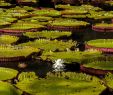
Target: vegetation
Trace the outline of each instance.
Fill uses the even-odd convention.
[[[52,17],[40,16],[32,16],[34,17],[22,19],[21,22],[26,23],[24,22],[31,23],[44,25],[48,24],[49,19],[50,20],[54,20],[53,19]]]
[[[0,2],[0,7],[4,7],[11,6],[11,4],[2,0]]]
[[[70,20],[72,19],[68,20],[70,19],[58,19],[60,20],[56,19],[58,20],[51,21],[48,23],[52,26],[62,26],[69,27],[67,26],[75,27],[82,26],[86,26],[90,23],[88,23],[84,21]]]
[[[113,68],[113,61],[93,61],[95,62],[91,62],[83,65],[86,67],[89,67],[97,69],[106,70],[113,70],[112,66]]]
[[[85,15],[62,15],[62,17],[74,19],[79,19],[88,17]]]
[[[36,3],[38,1],[36,0],[16,0],[19,2],[26,2],[24,3],[31,2]]]
[[[73,10],[64,10],[60,13],[64,14],[68,14],[66,15],[71,14],[71,15],[74,14],[85,14],[89,11],[84,10],[80,9],[82,10],[75,9],[71,9]]]
[[[94,40],[91,40],[86,43],[91,46],[98,47],[109,48],[113,48],[113,40],[111,39],[98,39]]]
[[[18,23],[20,22],[13,24],[10,26],[3,29],[14,30],[23,30],[36,29],[43,28],[45,27],[39,24],[29,23],[25,22],[27,23],[20,23],[22,22]]]
[[[41,10],[37,10],[32,12],[34,15],[43,16],[47,16],[54,17],[62,15],[61,14],[61,12],[53,9],[39,9]]]
[[[103,81],[105,84],[106,85],[110,88],[113,88],[113,74],[112,73],[108,73],[107,75],[106,73],[104,80]]]
[[[109,19],[113,18],[113,11],[101,11],[97,12],[93,11],[90,11],[90,14],[87,15],[88,18],[95,19],[95,20],[102,19]]]
[[[18,71],[13,69],[0,67],[0,80],[7,80],[12,79],[17,76],[18,72]]]
[[[68,4],[66,5],[59,5],[61,4],[57,5],[54,7],[62,9],[66,9],[70,10],[71,9],[79,11],[80,10],[89,11],[93,10],[91,11],[101,11],[102,9],[98,7],[95,7],[91,5],[86,5],[76,6],[72,6]]]
[[[19,38],[15,36],[5,35],[1,35],[0,38],[0,44],[11,44],[17,41]]]
[[[38,40],[33,41],[35,42],[29,42],[21,44],[19,45],[22,46],[31,46],[37,48],[43,49],[45,51],[53,51],[57,50],[62,51],[66,50],[66,48],[70,48],[76,44],[76,42],[72,42],[71,40],[66,42],[62,41],[54,40],[40,39]]]
[[[113,1],[112,1],[108,0],[110,1],[105,1],[104,4],[106,4],[110,6],[113,6]]]
[[[90,76],[85,74],[79,73],[73,73],[69,72],[63,73],[62,71],[62,77],[59,73],[51,74],[53,73],[48,73],[46,79],[40,78],[40,80],[35,78],[34,81],[32,78],[32,81],[27,79],[22,81],[19,81],[16,86],[22,90],[34,95],[54,95],[52,94],[57,95],[84,95],[82,94],[87,95],[99,95],[99,93],[106,87],[102,86],[99,82],[99,79],[95,77]]]
[[[5,57],[14,57],[23,56],[27,57],[29,55],[34,52],[39,52],[40,50],[32,47],[24,46],[26,47],[19,46],[5,45],[1,45],[0,48],[0,57],[4,58]]]
[[[42,59],[44,60],[49,59],[53,61],[58,59],[62,59],[67,63],[76,62],[80,63],[84,60],[89,59],[87,60],[97,58],[101,56],[102,56],[101,53],[101,52],[94,50],[88,50],[83,52],[79,51],[74,51],[60,52],[44,52],[41,56]]]
[[[15,88],[15,87],[8,83],[0,81],[0,86],[1,84],[0,89],[0,91],[1,95],[21,95],[23,93]]]
[[[58,30],[54,31],[50,31],[44,30],[40,32],[39,31],[37,32],[28,32],[24,33],[24,35],[29,37],[30,38],[42,38],[55,39],[63,36],[67,36],[67,37],[71,36],[71,32],[67,31],[56,31]]]
[[[95,27],[102,28],[107,28],[105,29],[109,28],[112,28],[113,26],[113,24],[111,22],[110,24],[106,23],[98,23],[94,25]]]

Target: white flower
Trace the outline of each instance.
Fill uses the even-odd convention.
[[[56,59],[58,60],[55,60],[55,64],[53,64],[52,68],[55,70],[52,70],[56,72],[59,71],[63,71],[65,66],[63,63],[64,63],[64,60],[60,59]]]

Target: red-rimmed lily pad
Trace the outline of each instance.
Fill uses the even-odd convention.
[[[96,49],[105,53],[113,53],[113,40],[111,39],[98,39],[94,40],[91,40],[87,42],[85,46],[86,46],[87,49],[93,48],[91,49]]]

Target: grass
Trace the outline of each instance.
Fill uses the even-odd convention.
[[[93,46],[98,47],[109,48],[113,48],[113,39],[97,39],[95,40],[91,40],[87,42],[87,44]]]
[[[52,94],[57,95],[99,95],[100,92],[101,94],[101,92],[105,87],[99,83],[99,79],[95,77],[92,77],[88,75],[80,73],[73,73],[69,72],[63,73],[62,71],[62,75],[61,77],[59,73],[56,73],[55,75],[51,73],[48,73],[46,79],[39,78],[41,79],[39,80],[40,79],[35,79],[31,81],[32,80],[27,80],[19,81],[16,86],[22,90],[27,92],[33,95],[54,95]],[[70,78],[68,79],[64,78],[66,77]]]

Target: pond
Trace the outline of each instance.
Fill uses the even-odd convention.
[[[3,95],[108,95],[106,94],[113,95],[113,67],[113,35],[112,37],[113,29],[113,8],[112,1],[107,1],[101,2],[101,0],[98,0],[98,2],[91,1],[77,0],[31,0],[1,0],[0,3],[0,56],[0,85],[1,83],[0,92]]]

